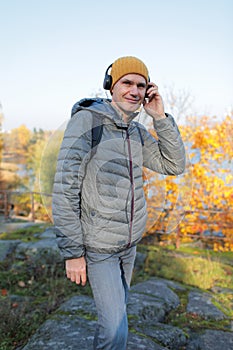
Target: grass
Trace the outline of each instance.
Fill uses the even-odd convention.
[[[0,331],[0,350],[12,350],[24,345],[27,340],[50,315],[55,313],[57,309],[64,301],[77,294],[92,295],[89,284],[85,287],[79,287],[66,279],[63,263],[39,264],[31,259],[18,260],[12,255],[0,264],[0,312],[1,316]],[[171,247],[150,246],[139,245],[138,250],[147,254],[147,258],[143,268],[134,271],[133,284],[146,280],[153,276],[170,279],[185,284],[186,290],[177,292],[181,302],[178,308],[167,315],[167,322],[184,330],[188,329],[201,330],[205,328],[225,330],[229,328],[229,319],[215,322],[187,313],[186,308],[188,300],[188,291],[194,287],[206,291],[212,292],[214,288],[219,288],[218,293],[213,293],[213,303],[229,317],[233,319],[233,298],[232,294],[233,284],[233,268],[231,264],[232,255],[228,254],[221,254],[183,246],[178,251]],[[28,242],[35,238],[36,234],[45,230],[45,226],[37,225],[6,234],[4,239],[20,239]],[[82,315],[88,317],[90,315]]]
[[[29,257],[23,261],[17,259],[12,255],[0,263],[0,313],[1,317],[0,328],[0,350],[12,350],[25,344],[27,340],[46,319],[52,313],[66,300],[72,296],[80,294],[91,295],[91,290],[88,284],[85,288],[78,286],[67,280],[64,269],[64,263],[52,263],[49,265],[39,264]],[[45,230],[45,226],[37,225],[18,230],[5,235],[5,239],[20,239],[26,242],[34,240],[33,236]]]
[[[203,249],[184,244],[184,245],[177,249],[176,250],[174,246],[167,246],[166,248],[170,250],[171,251],[177,251],[175,252],[180,253],[187,254],[193,256],[198,256],[206,258],[210,258],[218,261],[225,262],[230,265],[233,266],[233,252],[227,251],[229,252],[212,251],[214,250]]]
[[[1,318],[5,320],[0,325],[0,335],[1,343],[4,338],[4,343],[0,345],[0,350],[10,350],[22,345],[46,319],[52,313],[57,309],[60,304],[74,295],[80,294],[91,295],[91,291],[88,285],[84,288],[80,288],[66,279],[63,264],[58,264],[50,266],[33,266],[32,261],[29,260],[19,267],[16,263],[12,267],[6,266],[6,262],[0,265],[0,288],[2,295],[0,298],[0,310]],[[17,324],[17,333],[15,330]]]
[[[0,349],[3,350],[13,349],[18,346],[23,344],[23,340],[28,338],[37,328],[37,325],[42,323],[46,316],[46,309],[36,307],[32,308],[27,302],[21,302],[19,307],[19,303],[12,303],[7,297],[4,301],[3,297],[0,301],[1,325],[0,330],[1,340]]]
[[[148,247],[148,257],[146,261],[145,270],[149,276],[154,276],[154,275],[173,280],[206,290],[209,290],[215,286],[223,288],[229,288],[233,289],[233,267],[227,263],[226,258],[223,263],[217,253],[215,257],[207,252],[206,251],[205,255],[197,254],[197,250],[189,251],[189,255],[179,254],[185,252],[181,250],[172,250],[167,248],[153,247]]]
[[[12,232],[6,232],[0,233],[0,240],[20,240],[24,242],[35,241],[37,241],[39,238],[36,236],[40,233],[43,233],[47,227],[51,226],[51,224],[46,224],[42,223],[44,224],[34,224],[31,226],[26,227],[24,228],[18,229]]]

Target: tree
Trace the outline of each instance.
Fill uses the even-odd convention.
[[[0,102],[0,166],[1,164],[0,171],[0,183],[1,189],[3,184],[2,181],[3,183],[2,172],[2,158],[3,142],[2,127],[3,117],[2,106]]]
[[[162,95],[164,99],[165,107],[166,105],[166,110],[173,115],[174,115],[177,121],[181,121],[181,118],[184,122],[186,118],[191,113],[192,109],[192,105],[194,98],[192,97],[190,92],[185,89],[180,89],[178,90],[174,85],[166,86],[165,85],[164,90]]]
[[[41,157],[40,167],[39,172],[39,182],[42,199],[42,201],[46,209],[48,216],[52,220],[51,204],[54,179],[57,163],[57,159],[64,133],[65,128],[65,124],[64,124],[49,137],[44,145],[43,150]]]
[[[12,151],[19,156],[20,156],[23,158],[27,157],[28,151],[28,149],[32,133],[25,125],[22,125],[17,128],[11,130],[10,137],[11,144],[10,147]]]
[[[0,164],[2,159],[3,142],[2,128],[3,118],[4,120],[2,106],[0,102]]]
[[[233,155],[232,138],[233,124],[233,119],[229,116],[219,122],[205,116],[197,122],[197,118],[191,118],[186,125],[180,128],[190,160],[185,174],[180,177],[166,177],[163,181],[151,178],[151,188],[161,186],[163,194],[162,201],[157,194],[148,198],[148,202],[149,218],[153,219],[153,225],[147,226],[147,234],[160,233],[161,239],[168,239],[168,234],[173,232],[176,227],[179,228],[182,240],[188,240],[190,236],[206,238],[208,245],[217,249],[233,250],[233,161],[232,163]],[[158,203],[162,203],[162,208],[159,213],[156,207]]]

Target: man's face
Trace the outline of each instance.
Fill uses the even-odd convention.
[[[146,88],[146,82],[145,78],[140,75],[136,74],[127,74],[117,81],[112,90],[112,103],[114,104],[125,113],[128,114],[135,112],[140,106],[143,102],[145,96]]]

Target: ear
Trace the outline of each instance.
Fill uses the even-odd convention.
[[[110,93],[112,97],[113,94],[113,91],[114,87],[110,89]]]

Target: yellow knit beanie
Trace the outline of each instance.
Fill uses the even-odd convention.
[[[138,74],[144,77],[146,81],[146,83],[148,83],[149,77],[148,70],[146,66],[142,61],[135,57],[131,56],[125,56],[127,57],[122,57],[117,59],[112,65],[111,72],[112,80],[111,89],[112,89],[114,85],[119,79],[125,75],[130,74]]]

